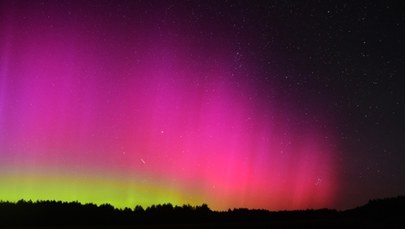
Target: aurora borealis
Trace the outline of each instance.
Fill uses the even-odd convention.
[[[117,207],[132,207],[138,204],[145,206],[162,203],[185,204],[208,204],[211,208],[220,210],[238,207],[276,209],[299,209],[343,206],[336,203],[342,186],[342,148],[335,126],[339,124],[328,109],[329,97],[322,96],[313,91],[313,85],[301,90],[286,90],[284,82],[275,78],[280,77],[284,80],[295,75],[282,66],[264,67],[254,58],[255,34],[239,31],[240,25],[226,15],[234,13],[226,3],[218,4],[214,10],[209,3],[174,1],[3,1],[0,7],[0,199],[14,201],[21,199],[49,199],[112,204]],[[288,55],[275,52],[270,57],[284,59]]]

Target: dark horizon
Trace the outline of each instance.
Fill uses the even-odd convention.
[[[123,211],[130,209],[133,210],[137,209],[141,209],[146,210],[158,206],[162,206],[169,205],[173,207],[188,207],[193,208],[200,207],[207,208],[211,211],[216,212],[224,212],[237,209],[256,210],[270,212],[292,212],[296,211],[317,210],[330,210],[339,212],[343,212],[352,210],[357,208],[362,207],[372,202],[377,202],[381,201],[394,200],[396,199],[401,201],[405,201],[405,195],[395,195],[397,196],[384,197],[380,198],[370,199],[368,201],[361,204],[344,209],[331,208],[325,207],[316,208],[294,209],[280,209],[278,210],[254,208],[239,207],[220,210],[211,209],[208,204],[204,203],[193,205],[185,203],[179,205],[175,205],[169,202],[163,203],[157,203],[146,206],[139,205],[134,203],[133,207],[129,206],[121,207],[117,207],[112,204],[108,202],[103,203],[99,204],[88,202],[80,202],[79,200],[69,201],[50,199],[35,200],[29,199],[21,199],[14,201],[4,200],[0,199],[0,205],[5,203],[10,204],[19,204],[17,203],[32,204],[45,203],[50,202],[60,204],[70,204],[89,205],[98,207],[105,206],[112,207],[114,210]]]
[[[99,206],[92,204],[82,204],[78,202],[44,201],[33,202],[20,200],[16,203],[0,202],[0,226],[22,227],[29,226],[120,226],[160,225],[164,227],[172,225],[188,225],[188,227],[213,226],[227,226],[260,227],[264,226],[298,228],[311,226],[316,227],[332,226],[332,228],[357,228],[366,226],[370,228],[392,227],[396,228],[405,225],[403,214],[405,210],[405,195],[391,198],[372,200],[365,204],[349,210],[339,211],[332,209],[311,209],[291,211],[272,211],[260,209],[250,209],[242,208],[223,211],[213,211],[205,204],[198,206],[185,205],[181,206],[174,206],[170,204],[153,205],[145,209],[139,206],[133,208],[117,209],[107,203]]]

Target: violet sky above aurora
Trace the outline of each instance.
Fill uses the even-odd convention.
[[[338,148],[331,118],[321,108],[322,98],[304,99],[306,110],[301,109],[298,98],[310,90],[286,95],[276,79],[262,87],[260,79],[282,74],[282,67],[264,71],[249,56],[250,49],[238,47],[239,43],[249,44],[251,37],[239,34],[231,20],[218,21],[219,16],[213,17],[213,12],[192,8],[198,3],[176,4],[157,2],[115,3],[108,1],[83,3],[62,1],[41,3],[11,2],[2,3],[0,31],[0,171],[0,194],[2,199],[15,201],[19,199],[59,199],[73,201],[103,203],[108,202],[118,207],[131,207],[137,204],[147,205],[170,202],[174,204],[196,204],[207,203],[212,209],[224,209],[237,207],[283,209],[334,207],[339,189]]]

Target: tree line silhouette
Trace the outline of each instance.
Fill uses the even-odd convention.
[[[320,225],[334,225],[336,229],[341,226],[372,226],[389,224],[391,226],[404,225],[405,207],[405,196],[401,196],[393,198],[370,200],[366,205],[345,211],[339,211],[332,209],[313,209],[290,211],[272,211],[256,209],[248,209],[242,208],[225,211],[213,211],[205,204],[198,206],[185,205],[181,206],[174,206],[170,204],[153,205],[146,208],[139,206],[132,208],[118,209],[109,204],[96,205],[91,203],[85,204],[77,202],[47,201],[29,201],[21,200],[15,203],[4,201],[0,201],[0,227],[9,226],[26,226],[69,225],[136,225],[155,224],[159,225],[176,224],[218,224],[231,223],[235,225],[258,223],[268,223],[275,225],[286,222],[290,225],[296,223],[301,226]]]

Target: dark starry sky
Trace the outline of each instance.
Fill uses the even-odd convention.
[[[341,202],[339,206],[345,207],[359,204],[367,199],[405,194],[405,152],[404,100],[405,28],[405,3],[400,1],[288,1],[256,2],[246,3],[230,3],[237,32],[254,45],[249,46],[246,41],[239,47],[250,50],[249,57],[253,59],[262,67],[263,73],[272,72],[276,69],[278,74],[270,74],[257,80],[262,87],[257,89],[266,91],[266,85],[275,80],[286,97],[291,96],[299,110],[305,114],[315,108],[306,104],[316,105],[315,109],[319,109],[334,120],[333,125],[326,127],[334,130],[338,138],[337,145],[339,149],[338,160],[342,170],[340,188]]]

